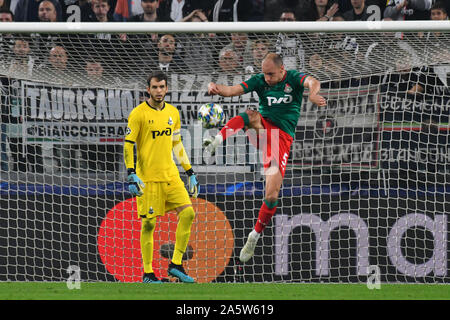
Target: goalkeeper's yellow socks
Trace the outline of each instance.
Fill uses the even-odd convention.
[[[152,265],[153,259],[153,234],[155,229],[156,223],[156,217],[151,219],[145,218],[142,219],[141,234],[140,238],[141,250],[142,257],[144,269],[144,273],[153,273]]]
[[[260,209],[257,222],[256,222],[254,230],[259,233],[263,233],[262,232],[271,220],[276,211],[278,201],[272,202],[270,202],[266,200],[265,199]]]
[[[186,250],[190,235],[191,231],[191,227],[195,216],[195,213],[191,205],[183,210],[178,214],[178,222],[176,232],[176,238],[175,247],[172,259],[172,262],[177,265],[182,265],[182,259],[183,255]]]

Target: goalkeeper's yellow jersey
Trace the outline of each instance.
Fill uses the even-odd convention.
[[[125,140],[136,143],[137,156],[136,167],[136,174],[145,182],[166,182],[172,180],[174,176],[179,175],[178,169],[173,158],[173,135],[179,135],[181,126],[179,113],[176,107],[165,102],[161,110],[156,109],[151,106],[145,101],[133,109],[128,118],[128,125],[126,132]]]

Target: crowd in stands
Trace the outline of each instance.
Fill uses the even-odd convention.
[[[24,22],[54,21],[61,22],[98,22],[117,21],[124,22],[128,21],[139,22],[143,21],[150,22],[190,21],[194,16],[201,21],[278,21],[282,13],[288,10],[294,13],[297,21],[322,21],[333,20],[335,16],[341,16],[346,20],[380,20],[384,18],[390,18],[394,20],[423,20],[432,19],[430,9],[437,0],[271,0],[108,0],[0,0],[0,9],[2,13],[11,12],[13,21]],[[450,5],[448,1],[444,1],[445,10],[450,10]]]
[[[267,52],[274,51],[282,55],[286,69],[308,70],[320,79],[336,79],[347,78],[347,84],[335,80],[325,81],[322,86],[331,88],[362,84],[360,78],[353,84],[349,73],[355,61],[366,62],[357,64],[355,68],[365,65],[371,68],[375,66],[386,69],[388,63],[405,65],[409,61],[396,61],[397,57],[391,53],[397,50],[408,53],[410,59],[414,60],[407,42],[402,42],[403,34],[384,33],[382,39],[369,43],[362,43],[353,35],[338,33],[317,35],[316,41],[305,41],[301,34],[281,33],[269,38],[236,32],[229,35],[209,33],[206,27],[205,32],[181,36],[170,34],[86,34],[74,35],[52,34],[0,34],[0,64],[4,67],[0,72],[11,78],[32,79],[34,74],[39,74],[39,78],[50,82],[71,85],[93,86],[99,85],[118,87],[144,79],[151,70],[159,69],[171,73],[195,74],[204,72],[204,65],[212,66],[217,73],[250,75],[261,71],[261,61]],[[282,22],[307,21],[448,20],[450,1],[422,0],[190,0],[0,0],[0,22],[171,22],[250,21],[278,21]],[[447,81],[437,76],[433,66],[420,69],[420,75],[427,78],[427,86],[412,82],[413,77],[387,76],[399,82],[408,82],[406,91],[425,92],[439,88],[441,94],[448,91]],[[425,44],[421,50],[440,50],[439,32],[415,34]],[[20,117],[5,117],[2,109],[2,159],[4,154],[5,140],[3,124],[19,122]],[[365,78],[366,83],[384,81],[379,77]],[[450,62],[450,50],[439,59]],[[131,79],[114,77],[115,72],[123,76],[131,74]],[[3,88],[15,89],[13,85],[4,83]],[[142,79],[135,79],[136,75],[142,75]],[[399,72],[403,67],[394,67]],[[379,71],[373,69],[368,72],[373,73]],[[83,52],[77,49],[82,45]]]
[[[114,84],[114,77],[108,77],[112,70],[120,70],[125,64],[129,74],[145,73],[156,68],[169,72],[197,73],[202,68],[201,64],[215,67],[219,71],[248,73],[259,71],[258,58],[252,61],[254,55],[258,56],[257,50],[274,50],[283,55],[286,68],[302,70],[310,66],[308,59],[318,51],[325,49],[345,49],[346,54],[352,52],[350,59],[357,55],[369,59],[371,54],[380,54],[374,47],[361,47],[356,38],[342,34],[319,38],[315,47],[306,48],[300,35],[280,34],[273,44],[251,35],[232,32],[230,36],[208,33],[205,27],[205,33],[182,36],[151,33],[143,35],[105,33],[70,35],[42,34],[22,35],[0,34],[0,58],[2,65],[7,66],[10,75],[30,77],[35,70],[44,70],[50,81],[61,80],[76,83],[76,73],[65,76],[64,68],[71,68],[87,76],[88,62],[94,61],[103,71],[105,84]],[[0,0],[0,21],[49,22],[67,21],[98,22],[120,21],[141,22],[160,22],[256,21],[329,21],[430,19],[435,20],[448,20],[449,1],[423,0],[238,0],[97,0]],[[88,54],[79,59],[76,54],[81,42]],[[66,66],[55,64],[55,57],[66,61]],[[138,41],[143,53],[137,53],[134,45]],[[403,34],[397,34],[395,38],[401,38]],[[423,34],[424,38],[434,34]]]

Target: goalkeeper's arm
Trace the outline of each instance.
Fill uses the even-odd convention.
[[[177,160],[183,168],[188,176],[189,189],[189,193],[195,198],[197,197],[198,193],[198,182],[195,174],[193,170],[186,152],[182,142],[179,131],[174,133],[173,138],[173,151]]]
[[[128,178],[128,184],[129,182],[128,188],[130,193],[134,196],[143,196],[143,189],[145,186],[141,179],[137,175],[134,166],[134,142],[129,140],[125,140],[124,149],[124,159],[127,170]]]

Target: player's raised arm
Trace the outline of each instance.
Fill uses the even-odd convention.
[[[320,107],[326,106],[327,103],[325,98],[319,94],[321,86],[319,81],[313,77],[312,76],[308,76],[305,81],[303,86],[309,89],[309,100],[313,103]]]
[[[208,84],[208,94],[213,95],[218,95],[226,97],[235,96],[241,95],[244,94],[244,90],[240,84],[231,86],[224,85],[218,84],[212,82]]]

